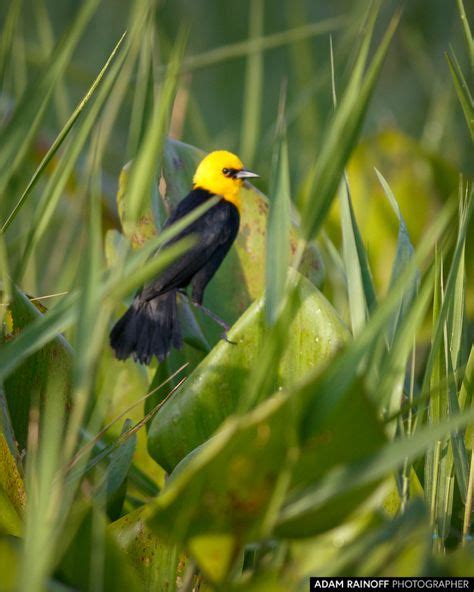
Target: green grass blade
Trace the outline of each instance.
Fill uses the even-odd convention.
[[[387,181],[379,171],[375,169],[377,177],[392,208],[398,219],[399,227],[398,232],[396,256],[393,264],[389,288],[390,291],[397,278],[413,256],[414,251],[405,221],[402,215],[397,201]],[[406,287],[405,294],[398,310],[394,317],[389,333],[389,342],[392,343],[400,324],[412,302],[416,296],[419,278],[418,273]]]
[[[464,432],[456,430],[451,433],[452,452],[455,474],[456,472],[456,482],[462,499],[465,504],[467,494],[469,475],[469,461],[464,439]],[[448,380],[448,406],[449,416],[456,416],[461,412],[456,385],[454,378],[454,369],[451,358],[451,355],[446,346],[445,352],[446,372]]]
[[[463,0],[457,0],[458,9],[463,29],[465,39],[468,50],[469,56],[470,61],[471,71],[474,72],[474,41],[465,9],[463,4]]]
[[[352,207],[348,181],[345,175],[339,189],[339,196],[344,264],[347,281],[347,290],[351,323],[352,331],[353,335],[357,335],[365,325],[368,309],[363,282],[361,264],[359,258],[359,253],[356,242],[356,232],[355,230],[356,222],[352,215]]]
[[[8,60],[8,56],[12,45],[19,14],[20,14],[22,5],[22,0],[13,0],[10,4],[6,15],[4,18],[4,25],[1,32],[0,41],[0,87],[4,88],[4,81],[6,66]]]
[[[303,235],[308,239],[315,237],[328,212],[343,173],[344,168],[357,140],[368,105],[392,37],[399,21],[399,16],[395,16],[392,20],[371,62],[363,81],[359,82],[357,75],[352,77],[344,94],[324,140],[322,148],[314,167],[314,173],[308,186],[303,206],[302,218],[303,222]],[[364,61],[364,53],[360,52],[358,62]],[[353,72],[358,73],[360,67],[356,66]],[[365,34],[370,38],[371,30]]]
[[[9,269],[8,256],[7,248],[4,236],[0,232],[0,291],[1,295],[0,302],[0,325],[2,325],[7,309],[8,303],[10,302],[12,291],[11,281]]]
[[[464,362],[468,352],[465,352],[463,347],[464,327],[465,301],[466,285],[465,254],[466,246],[463,244],[455,283],[452,306],[448,318],[448,328],[450,340],[450,351],[453,369],[456,374]],[[465,195],[462,181],[461,179],[459,186],[460,207],[459,222],[462,220],[462,212],[466,202],[468,191],[468,185],[465,189]]]
[[[302,387],[310,398],[314,392],[322,392],[328,389],[331,394],[324,402],[328,406],[327,413],[331,411],[356,378],[360,364],[372,350],[382,331],[386,330],[388,322],[398,306],[407,282],[411,280],[418,267],[425,259],[445,229],[450,216],[451,205],[444,210],[442,217],[436,220],[428,233],[426,233],[416,252],[384,301],[379,305],[370,318],[364,328],[357,337],[328,368],[326,372],[307,380]],[[314,416],[309,408],[307,412],[307,426],[317,426],[324,422],[325,416],[325,409],[320,405],[318,409],[318,415]]]
[[[30,194],[44,170],[48,165],[66,138],[89,101],[91,99],[117,53],[126,35],[124,32],[98,75],[58,135],[38,166],[23,193],[3,224],[0,232],[5,232],[13,221]]]
[[[107,506],[107,514],[112,521],[118,519],[121,514],[126,491],[127,480],[136,447],[136,434],[134,433],[124,444],[112,452],[110,456],[110,460],[104,480],[96,494],[99,499],[103,496],[106,500]],[[132,420],[126,419],[123,425],[122,434],[128,431],[132,426]]]
[[[57,82],[64,72],[71,58],[72,53],[79,41],[84,30],[98,6],[100,0],[86,0],[81,6],[72,25],[58,44],[36,80],[26,91],[3,132],[2,147],[0,154],[0,193],[3,193],[9,181],[24,159],[36,135]]]
[[[445,324],[455,291],[456,281],[464,247],[466,235],[474,208],[474,190],[472,188],[460,222],[459,230],[455,249],[446,285],[445,296],[444,300],[440,309],[433,335],[432,341],[432,345],[426,366],[422,387],[422,393],[426,393],[431,379],[436,358],[439,354],[443,336]]]
[[[453,50],[451,50],[451,54],[447,53],[446,57],[453,81],[454,86],[465,117],[468,128],[472,139],[474,140],[474,102],[466,80]]]
[[[46,231],[64,191],[67,182],[96,123],[100,113],[110,93],[116,78],[122,67],[127,51],[126,44],[106,75],[104,82],[101,86],[94,102],[81,123],[77,128],[76,132],[63,154],[59,164],[46,186],[37,208],[34,214],[30,232],[28,236],[18,272],[18,277],[22,277],[26,269],[30,257],[39,241]]]
[[[216,203],[215,199],[210,199],[205,203],[154,239],[149,241],[140,252],[134,253],[126,260],[110,276],[106,276],[101,282],[103,298],[112,298],[118,300],[141,285],[156,274],[182,252],[188,246],[181,242],[161,251],[151,260],[147,262],[147,258],[158,248],[175,236]],[[30,325],[13,340],[0,350],[0,380],[2,380],[26,358],[76,322],[78,313],[77,305],[80,294],[77,290],[69,293],[62,301],[46,314]]]
[[[54,42],[55,38],[52,23],[46,6],[44,0],[39,0],[34,3],[35,18],[38,31],[38,37],[41,45],[44,49],[45,55],[49,55],[54,47]],[[61,127],[71,111],[70,106],[68,92],[65,82],[60,78],[54,92],[55,109],[58,123]]]
[[[194,56],[187,57],[183,62],[183,70],[190,71],[221,63],[231,59],[234,59],[260,52],[291,44],[301,40],[325,34],[338,29],[344,25],[347,21],[346,16],[340,16],[313,23],[309,23],[289,30],[276,33],[267,36],[235,43],[219,47]]]
[[[404,316],[400,319],[389,350],[383,359],[379,372],[380,379],[373,390],[373,397],[377,404],[385,408],[386,416],[391,417],[399,411],[403,403],[403,392],[410,354],[414,345],[417,333],[424,319],[431,300],[433,288],[432,282],[425,282],[415,299],[406,308]]]
[[[175,94],[178,82],[178,76],[185,44],[185,38],[182,34],[176,43],[159,100],[155,108],[139,153],[133,163],[130,175],[130,180],[127,186],[127,201],[128,207],[126,211],[128,225],[133,228],[137,222],[142,212],[148,204],[153,182],[161,168],[162,152],[168,128]]]
[[[146,129],[146,124],[150,116],[150,112],[153,107],[153,41],[156,34],[152,23],[148,22],[139,51],[137,75],[137,81],[134,91],[132,111],[131,116],[127,156],[132,159],[139,149],[141,142],[143,142]]]
[[[284,115],[284,105],[281,103],[279,115],[280,124],[273,157],[271,194],[273,199],[270,208],[268,223],[266,254],[266,317],[270,325],[275,323],[281,308],[284,298],[290,255],[291,204],[288,153]]]
[[[255,153],[260,132],[260,125],[262,102],[262,94],[264,77],[263,68],[263,52],[261,50],[249,54],[247,58],[243,106],[243,121],[241,129],[240,155],[243,161],[248,166],[254,161]],[[263,33],[264,15],[264,0],[256,0],[250,3],[249,18],[249,41],[253,41],[262,37]]]

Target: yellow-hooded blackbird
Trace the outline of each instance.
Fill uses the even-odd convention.
[[[197,306],[202,305],[205,287],[219,267],[235,239],[239,228],[240,189],[245,179],[259,176],[245,169],[238,156],[226,151],[214,151],[205,157],[197,167],[193,180],[193,189],[178,205],[164,225],[168,227],[213,196],[221,197],[217,203],[169,242],[173,242],[189,235],[195,236],[195,244],[152,281],[139,290],[130,307],[114,326],[110,334],[110,342],[118,359],[126,359],[131,356],[140,363],[149,364],[154,354],[162,362],[172,347],[181,348],[183,343],[177,314],[177,291],[192,285],[191,299]]]

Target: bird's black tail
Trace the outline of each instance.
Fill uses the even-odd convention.
[[[138,294],[129,309],[117,322],[110,333],[110,343],[115,352],[118,359],[127,359],[130,355],[137,361],[143,364],[149,364],[154,354],[160,362],[166,358],[172,346],[180,350],[183,344],[177,313],[176,292],[173,290],[149,300],[142,299]]]

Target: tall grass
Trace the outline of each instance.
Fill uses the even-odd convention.
[[[357,206],[351,158],[366,141],[362,129],[401,17],[397,11],[382,31],[379,1],[364,10],[266,35],[266,3],[254,2],[250,8],[248,39],[192,54],[183,28],[171,48],[151,2],[133,1],[128,21],[74,107],[69,107],[67,74],[76,48],[92,23],[99,3],[91,0],[82,4],[67,31],[56,41],[46,7],[37,9],[38,29],[47,49],[34,77],[8,84],[17,45],[28,46],[19,19],[21,2],[12,2],[3,24],[0,65],[3,88],[18,90],[11,113],[3,119],[0,152],[0,263],[2,336],[0,371],[0,590],[35,591],[67,587],[83,590],[304,590],[311,575],[469,575],[472,571],[472,404],[474,359],[468,266],[474,195],[472,184],[459,173],[459,184],[415,243],[410,232],[411,215],[397,200],[396,180],[374,161],[369,171],[397,232],[386,291],[380,289]],[[237,346],[218,341],[214,327],[184,302],[180,303],[186,347],[150,369],[114,360],[107,341],[110,324],[134,291],[190,247],[189,240],[159,248],[215,202],[211,201],[172,228],[160,233],[166,214],[189,183],[201,150],[168,138],[179,89],[192,93],[189,76],[245,56],[243,118],[238,137],[245,162],[261,161],[262,138],[271,137],[269,199],[249,185],[243,192],[242,233],[206,296],[213,307],[237,319],[229,335]],[[325,61],[300,93],[291,88],[292,76],[284,76],[274,129],[264,135],[266,61],[269,50],[291,46],[331,31],[335,36]],[[322,76],[326,93],[335,103],[323,134],[300,162],[310,163],[304,176],[295,176],[300,155],[289,138],[291,122]],[[472,98],[463,60],[451,49],[447,59],[461,111],[472,134]],[[117,129],[122,133],[118,214],[111,213],[108,178]],[[33,149],[41,131],[51,125],[51,112],[60,119],[57,133],[36,162]],[[457,1],[471,68],[472,38],[462,0]],[[199,128],[203,115],[191,99],[185,116]],[[340,59],[351,63],[350,71],[339,77]],[[316,286],[324,261],[327,267],[325,285]]]

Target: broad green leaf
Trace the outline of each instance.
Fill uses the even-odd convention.
[[[351,389],[357,377],[361,363],[377,342],[381,333],[386,327],[404,292],[404,288],[420,264],[426,257],[433,247],[433,243],[439,240],[440,234],[445,230],[450,214],[451,208],[447,207],[441,216],[426,235],[414,255],[386,298],[376,309],[359,335],[322,372],[315,372],[303,380],[299,388],[306,393],[303,397],[309,401],[304,420],[309,434],[320,425],[324,425],[326,418],[338,404],[339,400],[344,397],[347,390]],[[314,392],[327,393],[327,397],[322,395],[317,407],[312,408],[311,403]],[[432,278],[428,275],[427,282],[431,282]]]
[[[73,305],[77,300],[77,293],[71,297],[67,297],[60,303],[46,314],[37,313],[37,318],[31,318],[31,323],[23,327],[21,331],[14,331],[13,329],[6,334],[6,341],[0,351],[0,374],[3,380],[10,375],[30,357],[52,341],[56,339],[61,332],[71,325],[74,319],[74,310]]]
[[[63,403],[67,409],[70,405],[72,351],[69,345],[62,336],[57,335],[52,341],[33,354],[29,356],[5,379],[4,388],[12,424],[20,449],[24,449],[26,445],[30,407],[44,404],[44,399],[50,374],[55,374],[58,387],[62,393]],[[6,336],[6,340],[15,339],[33,323],[43,316],[29,299],[19,290],[15,288],[10,306],[13,320],[13,333]]]
[[[388,516],[393,519],[399,514],[404,511],[399,488],[394,476],[391,480],[392,486],[383,502],[383,509]],[[424,492],[418,476],[412,466],[408,472],[406,486],[408,490],[407,498],[411,500],[418,498],[422,500],[424,499]]]
[[[293,393],[293,396],[300,397],[303,405],[302,420],[303,428],[301,436],[300,454],[293,467],[288,504],[292,503],[292,498],[298,498],[306,488],[317,489],[320,482],[324,483],[324,479],[336,467],[352,465],[377,452],[385,441],[383,430],[376,414],[375,408],[368,398],[360,381],[356,381],[351,389],[347,390],[339,402],[325,418],[324,423],[312,426],[305,425],[304,418],[308,392]],[[344,491],[324,501],[296,525],[290,521],[283,526],[279,526],[277,531],[283,536],[296,537],[311,536],[334,527],[352,513],[369,495],[382,479],[378,478],[366,483],[362,486],[348,481]],[[317,413],[320,400],[330,397],[330,393],[316,391],[311,404]]]
[[[245,573],[240,580],[238,580],[234,583],[229,585],[229,592],[286,592],[291,589],[290,584],[293,578],[289,574],[273,573],[267,573],[271,570],[266,570],[265,573],[259,573],[249,578]]]
[[[237,542],[231,534],[205,534],[197,536],[191,538],[188,543],[189,552],[200,567],[206,578],[213,582],[220,583],[224,581],[227,574],[232,566],[232,562],[235,556],[235,552],[237,547]]]
[[[96,590],[98,586],[104,590],[114,590],[126,592],[138,592],[144,589],[138,572],[127,555],[120,547],[113,536],[106,528],[106,518],[96,509],[83,507],[75,510],[71,522],[75,522],[75,533],[70,542],[65,541],[66,548],[58,569],[60,574],[74,587],[83,591]]]
[[[405,513],[396,517],[392,520],[381,520],[379,512],[364,513],[364,508],[348,521],[332,531],[311,539],[292,541],[291,548],[296,560],[296,566],[300,579],[307,579],[310,575],[331,577],[352,576],[398,575],[411,576],[420,575],[420,570],[424,569],[430,542],[429,527],[425,508],[419,500],[407,508]]]
[[[162,493],[149,507],[149,525],[158,533],[171,533],[175,540],[187,541],[190,546],[197,537],[228,534],[226,545],[236,545],[263,537],[265,532],[271,536],[274,521],[287,492],[292,493],[322,480],[327,473],[345,462],[353,463],[377,452],[384,438],[373,408],[359,388],[350,391],[324,425],[301,439],[301,429],[309,402],[304,391],[284,391],[273,396],[248,414],[229,418],[212,438],[185,458],[175,470]],[[328,499],[317,520],[290,532],[292,536],[307,536],[333,527],[364,500],[373,488],[373,483],[366,483],[364,488],[358,488],[349,481],[346,485],[344,504]],[[320,394],[315,391],[313,401],[317,408],[321,398],[328,397],[329,393]],[[300,435],[300,454],[294,439],[293,431]],[[352,443],[347,447],[347,437]],[[281,491],[283,475],[284,487]]]
[[[105,233],[104,251],[107,267],[113,268],[121,264],[121,256],[126,250],[128,243],[128,241],[124,235],[117,230],[111,229]]]
[[[362,460],[351,465],[335,467],[316,484],[310,487],[295,499],[289,502],[282,511],[276,532],[283,536],[293,536],[298,533],[311,531],[311,527],[322,517],[327,520],[327,514],[322,512],[328,504],[337,504],[340,499],[344,500],[347,495],[347,486],[349,482],[356,493],[400,467],[407,460],[412,461],[422,454],[438,440],[445,438],[452,430],[459,429],[471,422],[474,416],[474,409],[435,425],[419,429],[411,438],[402,438],[386,444],[378,449],[376,453]],[[345,502],[341,509],[346,509]]]
[[[140,247],[145,242],[151,238],[156,236],[157,232],[153,217],[153,205],[142,210],[139,217],[133,226],[127,223],[126,213],[127,205],[127,187],[132,163],[130,162],[123,167],[119,177],[118,185],[117,200],[118,211],[124,233],[130,241],[133,247]],[[156,192],[152,192],[152,200],[156,198]]]
[[[168,216],[180,201],[192,189],[192,181],[196,168],[200,161],[206,156],[205,152],[198,148],[167,137],[163,159],[163,178],[166,184],[166,188],[162,199],[164,207],[164,216]]]
[[[21,465],[21,459],[18,451],[17,444],[10,417],[7,403],[3,387],[0,387],[0,431],[8,446],[11,453],[20,467]]]
[[[279,473],[288,456],[288,438],[294,422],[288,397],[278,394],[265,402],[247,415],[229,418],[216,435],[188,457],[179,465],[163,491],[148,509],[149,525],[157,533],[168,533],[177,541],[190,541],[196,537],[214,534],[231,534],[236,545],[259,537]]]
[[[98,497],[103,496],[106,500],[107,510],[107,514],[111,520],[117,519],[121,513],[126,492],[128,475],[132,461],[136,446],[136,434],[134,434],[119,447],[112,452],[110,456],[110,461],[102,484],[97,492]],[[122,434],[130,429],[132,425],[131,420],[126,420],[123,425]]]
[[[176,589],[176,581],[184,575],[187,559],[186,555],[178,550],[176,544],[167,542],[168,537],[162,538],[156,536],[146,523],[144,517],[146,506],[127,514],[108,526],[108,531],[133,564],[140,574],[145,592],[151,592],[162,590],[172,591]]]
[[[23,480],[18,470],[16,462],[3,433],[0,430],[0,533],[20,536],[22,529],[22,518],[26,500],[24,485]]]
[[[265,321],[262,298],[251,306],[229,333],[229,339],[238,345],[234,345],[221,341],[195,370],[174,397],[164,405],[152,423],[149,433],[149,451],[158,463],[169,471],[188,453],[210,437],[226,417],[237,411],[250,372],[259,356],[263,346]],[[299,306],[288,332],[289,337],[277,375],[278,384],[274,384],[274,389],[295,383],[310,370],[324,366],[334,353],[347,339],[347,331],[332,307],[312,284],[302,278],[299,290]]]

